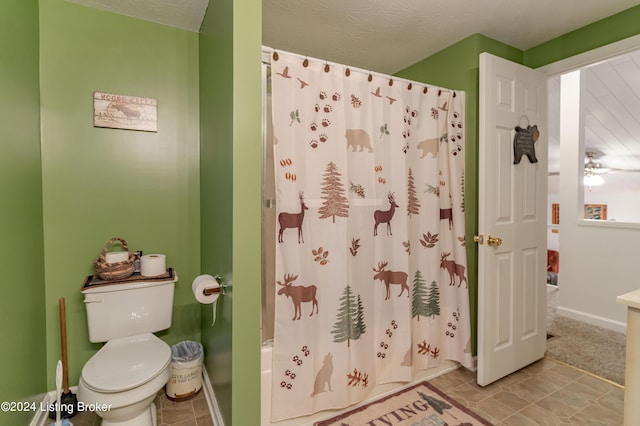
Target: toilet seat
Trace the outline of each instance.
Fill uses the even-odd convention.
[[[138,387],[154,378],[166,369],[171,360],[171,350],[169,345],[151,333],[109,340],[83,367],[81,376],[84,382],[90,389],[103,393],[114,393],[121,392]]]

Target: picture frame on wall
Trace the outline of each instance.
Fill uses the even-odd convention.
[[[584,209],[584,218],[592,220],[607,220],[607,204],[585,204]]]
[[[158,103],[157,99],[95,91],[93,94],[93,107],[94,127],[133,130],[149,132],[158,132],[158,122],[157,109]]]

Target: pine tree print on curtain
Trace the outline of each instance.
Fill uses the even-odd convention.
[[[273,356],[272,421],[348,406],[366,399],[377,384],[412,380],[416,371],[434,367],[447,358],[471,367],[469,312],[464,235],[464,93],[402,82],[337,65],[279,52],[279,60],[272,60],[272,90],[277,212],[276,273],[278,285]]]

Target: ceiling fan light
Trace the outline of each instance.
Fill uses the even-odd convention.
[[[604,179],[600,176],[595,174],[586,174],[584,178],[584,185],[589,187],[594,186],[602,185],[604,183]]]

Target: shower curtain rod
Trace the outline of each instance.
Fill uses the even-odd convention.
[[[445,91],[463,92],[464,91],[441,87],[397,77],[359,68],[320,59],[286,51],[265,46],[262,46],[262,64],[271,65],[272,55],[275,52],[283,52],[297,57],[302,60],[306,59],[316,61],[333,66],[344,66],[353,71],[357,71],[377,77],[384,78],[388,78],[392,80],[408,84]]]

